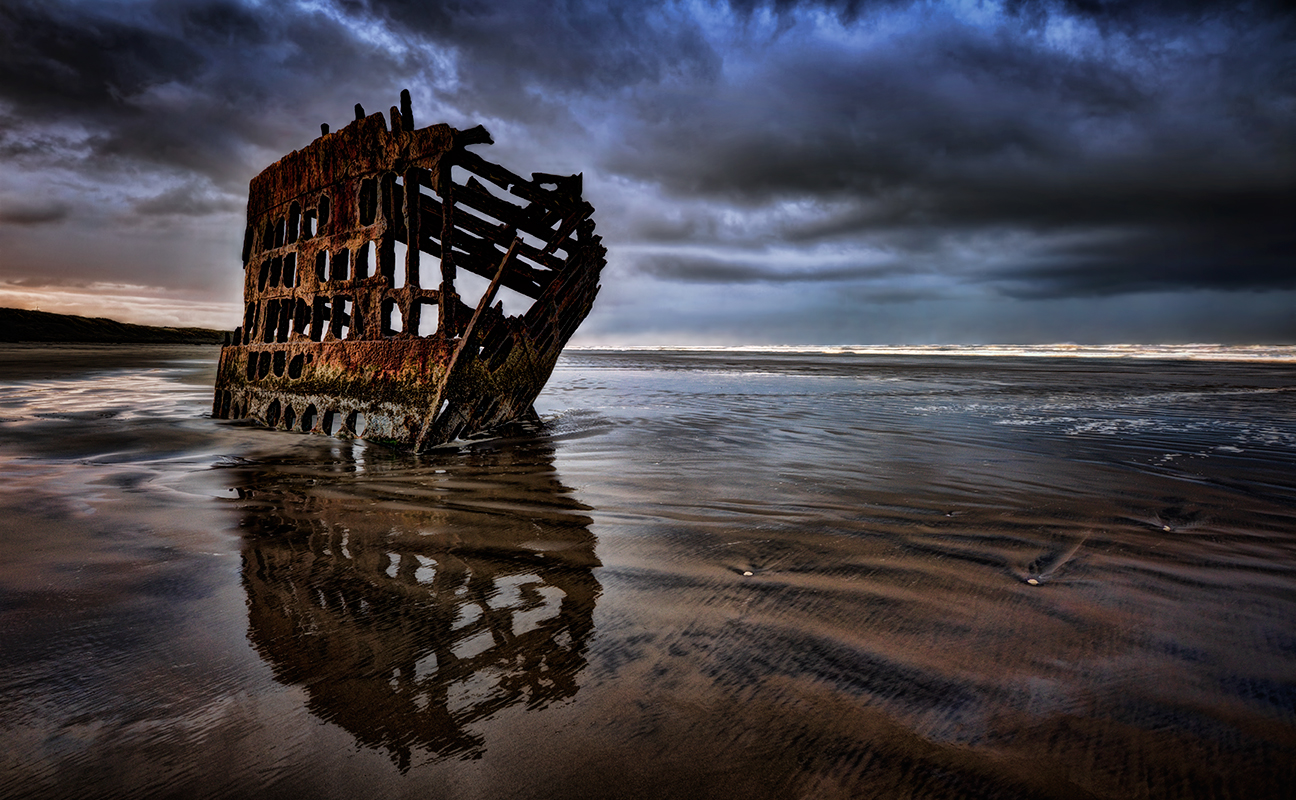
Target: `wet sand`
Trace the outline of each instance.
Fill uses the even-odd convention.
[[[358,441],[271,432],[207,418],[216,347],[0,346],[0,797],[915,797],[1282,797],[1296,778],[1296,371],[1289,364],[765,353],[569,353],[538,404],[545,423],[417,457]]]

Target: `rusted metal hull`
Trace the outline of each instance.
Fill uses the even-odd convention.
[[[422,450],[486,430],[529,413],[566,343],[592,307],[606,254],[590,218],[593,208],[581,199],[581,177],[533,173],[528,181],[464,148],[491,141],[482,127],[460,132],[445,124],[414,130],[406,93],[400,110],[392,107],[390,130],[381,114],[365,116],[357,105],[357,121],[283,158],[251,181],[244,248],[245,320],[221,354],[212,415],[223,419],[251,418],[273,428],[353,436]],[[490,281],[478,296],[461,297],[462,271]],[[510,294],[511,314],[496,299],[502,292]]]

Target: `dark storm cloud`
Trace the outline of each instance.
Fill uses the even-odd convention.
[[[254,8],[240,3],[195,1],[103,5],[91,3],[12,3],[0,8],[0,102],[9,108],[6,117],[29,126],[42,123],[81,128],[85,169],[131,169],[133,165],[197,173],[241,195],[254,162],[249,162],[249,148],[282,146],[281,116],[299,117],[320,106],[321,87],[361,89],[366,80],[382,82],[401,68],[400,60],[357,40],[337,19],[271,4]],[[9,135],[10,148],[36,149],[21,136]]]
[[[465,113],[532,122],[548,120],[573,99],[680,76],[712,77],[721,62],[698,26],[682,14],[649,4],[573,3],[562,6],[524,2],[472,5],[456,3],[346,2],[309,7],[273,3],[257,5],[217,0],[183,0],[104,6],[92,3],[11,3],[0,8],[0,105],[25,122],[84,126],[86,164],[96,167],[141,163],[199,173],[238,192],[249,174],[248,147],[299,146],[313,125],[298,120],[320,116],[339,126],[353,102],[394,92],[404,85],[448,81],[439,91],[444,103]],[[39,149],[40,144],[10,134],[5,141],[10,149]],[[462,66],[437,64],[437,53],[452,55]],[[299,133],[290,140],[282,130],[290,121]]]
[[[707,197],[739,209],[795,200],[830,203],[833,212],[784,225],[776,235],[784,241],[807,243],[850,237],[892,239],[907,230],[933,240],[961,231],[980,230],[1046,235],[1093,232],[1047,264],[1028,260],[1008,270],[985,269],[987,282],[1011,275],[1004,291],[1044,295],[1174,288],[1287,286],[1293,251],[1293,101],[1296,97],[1292,16],[1283,13],[1227,14],[1208,4],[1155,18],[1155,26],[1139,27],[1158,11],[1121,4],[1071,4],[1110,25],[1092,30],[1046,30],[1041,12],[1062,13],[1061,5],[1025,7],[995,26],[960,25],[936,14],[864,48],[837,45],[795,46],[796,27],[785,29],[753,74],[703,97],[664,93],[645,102],[623,145],[606,156],[606,167],[641,180],[658,182],[675,198]],[[867,7],[838,7],[866,29],[874,21]],[[1124,239],[1106,234],[1115,227],[1127,233]]]
[[[1072,246],[1047,256],[1035,264],[1023,264],[988,272],[983,279],[996,285],[1004,295],[1020,298],[1100,297],[1126,293],[1159,291],[1168,288],[1235,291],[1240,290],[1296,289],[1296,270],[1293,266],[1294,244],[1289,222],[1273,221],[1271,230],[1261,225],[1239,225],[1231,230],[1232,236],[1221,237],[1219,227],[1195,232],[1187,226],[1172,232],[1145,233],[1121,238],[1115,242],[1096,242]]]
[[[84,6],[21,2],[0,7],[0,37],[8,55],[0,63],[0,93],[26,113],[53,117],[69,111],[90,114],[124,111],[122,99],[160,80],[190,78],[200,65],[198,52],[175,35],[148,30],[133,22],[97,15]]]
[[[61,221],[69,216],[70,208],[67,204],[58,202],[35,205],[20,206],[7,204],[0,204],[0,223],[19,225],[41,225]]]
[[[135,202],[131,207],[137,212],[144,215],[164,215],[201,216],[214,213],[240,211],[244,206],[243,202],[196,182],[192,182],[165,191],[155,196]]]
[[[1158,80],[1109,63],[1082,60],[1029,41],[939,24],[899,36],[867,53],[787,48],[747,83],[717,88],[714,94],[688,97],[667,93],[644,103],[630,139],[608,161],[626,174],[658,181],[680,196],[707,196],[738,204],[756,204],[783,197],[886,197],[886,225],[912,218],[938,222],[1006,218],[1058,222],[1102,214],[1083,193],[1097,191],[1117,200],[1135,190],[1164,196],[1197,189],[1210,196],[1239,167],[1268,188],[1282,185],[1269,170],[1287,142],[1291,111],[1283,106],[1296,92],[1296,77],[1276,63],[1258,68],[1243,51],[1200,68],[1232,71],[1238,81],[1199,86],[1190,97],[1164,97]],[[1192,106],[1190,119],[1177,116],[1188,109],[1165,107],[1178,100]],[[1113,213],[1119,216],[1146,203],[1120,203]],[[1137,63],[1137,69],[1198,65]],[[1204,125],[1205,130],[1183,130],[1184,123]],[[1041,203],[1027,193],[1033,189],[1048,201]]]
[[[468,56],[472,67],[461,76],[486,92],[482,100],[517,85],[530,85],[553,91],[601,92],[642,83],[657,83],[671,76],[715,77],[721,57],[708,42],[699,24],[671,3],[563,2],[531,2],[527,0],[478,4],[427,2],[420,0],[373,0],[367,8],[393,24],[393,29],[420,35],[460,50]]]
[[[877,279],[906,273],[904,268],[893,264],[883,265],[860,263],[835,264],[831,267],[820,267],[810,270],[799,270],[765,262],[698,255],[647,255],[632,258],[635,268],[643,273],[670,280],[691,283],[735,284],[748,283],[767,283],[778,284],[802,282],[810,283],[843,281],[865,278]]]

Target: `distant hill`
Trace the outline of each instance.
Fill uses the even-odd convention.
[[[0,342],[146,343],[169,344],[223,344],[226,332],[201,328],[177,328],[148,326],[124,323],[105,318],[91,318],[20,309],[0,308]]]

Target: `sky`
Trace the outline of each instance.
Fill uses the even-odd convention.
[[[249,0],[0,0],[0,305],[156,324],[232,328],[240,322],[241,248],[249,179],[283,155],[352,120],[354,103],[383,112],[409,88],[417,124],[485,125],[497,144],[473,149],[516,172],[580,173],[609,255],[600,296],[576,344],[1296,343],[1296,13],[1272,2],[905,2],[901,0],[670,2],[327,0],[260,2]]]

